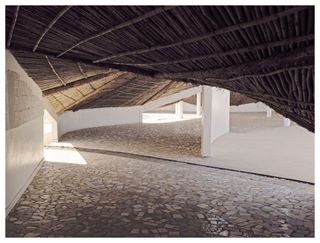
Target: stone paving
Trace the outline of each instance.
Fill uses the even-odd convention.
[[[99,149],[151,156],[161,158],[185,161],[191,163],[238,170],[299,180],[303,181],[314,182],[314,135],[295,125],[288,128],[283,128],[283,120],[281,116],[275,114],[272,119],[266,117],[264,113],[254,113],[250,114],[230,113],[231,133],[218,138],[214,143],[214,153],[213,157],[201,158],[201,118],[170,123],[159,123],[155,124],[149,123],[111,126],[92,128],[70,132],[62,136],[61,141],[76,147]],[[291,151],[296,151],[295,155]],[[304,166],[300,167],[303,162]]]
[[[62,136],[61,141],[66,143],[70,143],[74,146],[95,148],[141,154],[146,154],[158,157],[163,157],[173,159],[181,159],[190,160],[190,158],[199,158],[201,155],[201,118],[181,122],[169,123],[145,124],[133,124],[109,126],[84,129],[70,132]],[[261,127],[282,127],[282,118],[279,116],[274,116],[273,119],[265,119],[265,113],[259,114],[255,113],[246,115],[238,114],[231,114],[231,132],[236,133],[241,133]]]
[[[308,184],[258,176],[166,161],[149,161],[89,152],[78,151],[87,164],[78,164],[46,162],[19,201],[6,219],[6,237],[97,237],[108,236],[137,237],[294,237],[314,237],[314,187]],[[55,149],[57,154],[62,150]]]

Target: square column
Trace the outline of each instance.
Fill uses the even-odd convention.
[[[289,127],[291,124],[291,120],[287,118],[283,117],[283,123],[284,127]]]
[[[183,101],[180,101],[176,103],[175,106],[175,113],[177,117],[178,115],[178,118],[182,119],[183,117]]]
[[[266,116],[267,118],[271,118],[272,116],[272,109],[268,106],[267,105],[266,112]]]
[[[196,96],[197,100],[196,101],[196,115],[199,116],[201,115],[201,93],[197,93]]]
[[[229,126],[230,118],[230,91],[224,89],[207,86],[203,86],[202,99],[202,121],[201,144],[201,155],[204,157],[208,157],[213,156],[213,144],[214,140],[224,134],[229,132],[230,128]]]

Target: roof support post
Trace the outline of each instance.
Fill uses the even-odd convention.
[[[203,96],[202,100],[203,108],[202,120],[201,143],[201,155],[204,157],[209,157],[213,156],[213,144],[214,140],[224,134],[229,132],[230,110],[230,91],[223,89],[207,86],[203,86]]]
[[[266,116],[267,118],[271,118],[272,116],[272,109],[268,106],[266,106]]]
[[[196,94],[196,99],[197,97],[196,104],[196,115],[199,116],[201,115],[201,92],[200,92]]]
[[[183,101],[180,101],[176,103],[175,106],[175,112],[176,116],[180,119],[183,119]]]
[[[283,117],[283,126],[285,127],[289,127],[291,124],[291,120],[289,118]]]

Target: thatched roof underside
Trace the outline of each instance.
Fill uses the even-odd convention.
[[[235,106],[243,105],[251,103],[255,103],[258,102],[258,101],[241,94],[236,92],[230,92],[230,105]],[[188,103],[196,105],[197,99],[196,100],[196,95],[193,95],[193,96],[183,99],[183,101]]]
[[[139,105],[177,91],[197,85],[209,85],[228,89],[242,94],[257,101],[262,101],[278,112],[311,131],[314,131],[314,6],[170,6],[164,7],[152,6],[12,6],[6,6],[6,43],[21,65],[43,91],[44,95],[59,113],[69,110],[74,110],[98,107]]]

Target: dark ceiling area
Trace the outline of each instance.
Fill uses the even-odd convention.
[[[209,85],[223,88],[242,94],[248,99],[263,102],[281,114],[309,130],[314,132],[314,6],[309,6],[6,6],[6,48],[10,50],[27,73],[39,86],[58,114],[68,110],[75,110],[98,107],[141,105],[149,101],[198,85]]]

